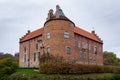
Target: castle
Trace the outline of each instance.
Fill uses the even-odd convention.
[[[103,65],[103,42],[96,34],[94,30],[90,32],[84,30],[78,27],[69,19],[65,16],[61,8],[60,8],[58,4],[56,7],[56,11],[54,14],[52,9],[49,10],[47,19],[46,20],[43,27],[32,32],[28,31],[28,33],[21,38],[20,39],[19,45],[20,45],[19,63],[19,67],[38,67],[39,65],[40,60],[40,56],[45,52],[53,55],[57,55],[61,56],[65,59],[71,61],[75,60],[77,64],[90,64],[99,65]]]

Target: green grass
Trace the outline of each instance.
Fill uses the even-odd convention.
[[[40,73],[34,70],[38,70],[36,69],[17,69],[16,74],[22,74],[31,75],[35,75]]]

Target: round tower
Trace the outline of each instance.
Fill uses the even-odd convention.
[[[53,55],[63,57],[65,59],[70,60],[74,59],[74,28],[75,24],[65,16],[62,10],[59,6],[59,5],[56,6],[56,10],[55,14],[53,14],[53,10],[51,8],[49,11],[48,16],[45,23],[44,24],[43,39],[44,44],[45,48],[45,52],[47,52]]]

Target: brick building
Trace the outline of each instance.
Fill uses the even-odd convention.
[[[50,54],[55,55],[63,56],[64,59],[71,61],[75,60],[77,62],[75,63],[84,64],[92,64],[103,65],[103,42],[95,33],[95,31],[92,31],[91,33],[84,30],[76,26],[75,26],[74,22],[73,22],[65,16],[61,8],[60,8],[58,4],[56,7],[56,11],[54,14],[52,9],[49,10],[47,19],[46,20],[43,27],[32,32],[28,31],[28,33],[21,38],[20,39],[20,49],[19,62],[19,66],[22,67],[38,67],[40,60],[40,56],[44,53],[42,52],[46,52]]]

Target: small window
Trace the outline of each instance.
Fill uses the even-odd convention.
[[[50,32],[48,32],[47,35],[47,39],[50,39]]]
[[[94,54],[97,54],[97,47],[94,47]]]
[[[47,48],[47,53],[50,53],[50,47]]]
[[[36,53],[34,53],[34,61],[36,61]]]
[[[81,51],[80,53],[80,58],[82,58],[83,57],[83,53]]]
[[[92,54],[90,52],[89,57],[89,59],[92,60]]]
[[[71,50],[71,48],[69,47],[67,47],[67,54],[70,54]]]
[[[38,61],[40,61],[40,52],[38,52]]]
[[[26,62],[26,54],[24,54],[24,62]]]
[[[84,59],[86,59],[86,53],[84,53],[83,56]]]
[[[65,31],[64,34],[64,38],[68,39],[69,37],[69,32]]]
[[[88,50],[92,49],[91,48],[91,45],[89,43]]]
[[[26,54],[26,47],[24,47],[24,51]]]
[[[38,48],[38,44],[36,44],[36,51]]]
[[[81,47],[81,43],[79,41],[78,43],[78,48],[80,48]]]

